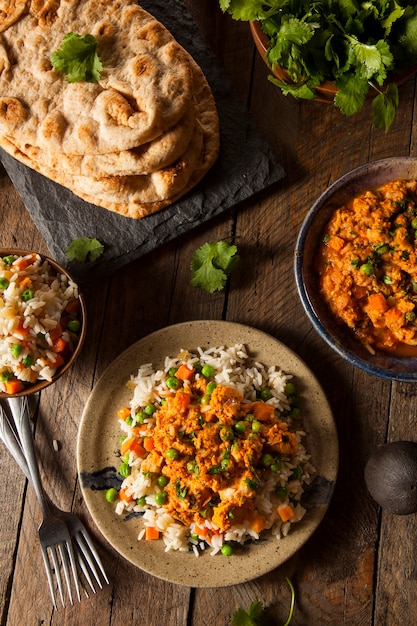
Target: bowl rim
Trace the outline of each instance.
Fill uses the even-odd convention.
[[[347,172],[335,181],[321,193],[310,208],[303,221],[297,236],[294,252],[294,269],[297,291],[305,312],[311,324],[322,340],[324,340],[331,349],[351,364],[370,374],[389,380],[404,382],[417,382],[417,357],[412,357],[416,362],[416,368],[414,372],[397,371],[368,361],[354,353],[335,338],[331,336],[327,329],[317,316],[309,294],[304,281],[303,252],[310,228],[319,210],[328,198],[332,196],[334,191],[341,189],[357,177],[362,176],[371,168],[382,168],[392,162],[392,158],[384,158],[361,165]],[[402,163],[417,162],[417,157],[395,157],[396,161]]]
[[[63,267],[56,261],[48,255],[37,251],[19,248],[6,248],[0,247],[0,257],[9,255],[25,256],[31,254],[36,254],[40,256],[42,260],[46,261],[52,266],[54,270],[65,275],[69,279],[77,284],[78,288],[78,299],[80,306],[81,329],[76,346],[70,358],[60,367],[56,371],[51,381],[45,380],[38,381],[30,385],[16,394],[10,394],[0,391],[0,398],[5,399],[15,397],[21,397],[33,395],[37,393],[56,382],[73,364],[80,352],[85,340],[86,334],[86,324],[87,316],[85,299],[81,292],[78,284],[68,270]]]

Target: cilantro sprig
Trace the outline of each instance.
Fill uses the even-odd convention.
[[[372,118],[375,126],[388,131],[394,119],[398,106],[398,87],[394,80],[385,84],[386,78],[395,78],[396,74],[417,62],[417,5],[395,0],[376,0],[358,3],[347,0],[256,0],[219,0],[220,8],[237,20],[250,20],[259,21],[270,42],[266,58],[273,69],[277,64],[287,70],[290,80],[286,83],[270,75],[270,80],[279,87],[285,95],[289,94],[297,98],[314,99],[316,87],[325,80],[333,81],[338,89],[334,102],[344,115],[353,115],[363,108],[369,90],[376,90],[377,94],[372,102]]]
[[[237,253],[237,247],[224,241],[219,241],[214,243],[207,242],[195,251],[192,258],[191,267],[192,273],[191,284],[196,287],[208,292],[221,291],[225,286],[227,279],[239,261],[239,256]]]
[[[262,626],[267,624],[265,610],[261,602],[257,601],[253,601],[247,611],[241,608],[237,609],[234,613],[232,619],[231,626]],[[291,592],[291,599],[290,608],[287,620],[283,626],[289,626],[293,616],[295,603],[295,590],[293,584],[287,576],[286,580]]]
[[[82,237],[72,241],[67,247],[65,253],[66,256],[69,261],[86,262],[87,260],[94,261],[98,259],[102,254],[104,250],[104,246],[96,238]]]
[[[63,37],[62,44],[59,49],[51,53],[51,62],[53,67],[58,71],[66,75],[66,80],[71,83],[83,81],[93,83],[99,82],[100,74],[102,70],[102,63],[96,51],[97,45],[97,41],[92,35],[88,34],[81,36],[74,32],[70,32]]]

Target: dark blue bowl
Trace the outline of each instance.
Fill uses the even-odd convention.
[[[417,179],[417,158],[405,157],[395,157],[365,164],[344,175],[329,187],[318,199],[308,213],[303,223],[298,236],[295,249],[295,275],[298,292],[305,311],[314,328],[322,339],[337,353],[353,365],[371,374],[387,379],[401,381],[417,381],[417,357],[400,357],[386,353],[371,354],[355,337],[346,325],[337,322],[320,296],[316,271],[314,262],[324,229],[333,211],[359,193],[391,181],[402,179]]]

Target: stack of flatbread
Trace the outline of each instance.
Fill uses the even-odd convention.
[[[199,182],[216,160],[219,150],[219,121],[213,95],[201,69],[164,26],[132,0],[0,0],[0,146],[18,160],[67,188],[88,202],[132,218],[139,218],[151,214],[176,201]],[[70,32],[93,35],[97,42],[97,51],[103,67],[99,81],[69,83],[64,75],[52,68],[50,54],[60,48],[64,36]]]

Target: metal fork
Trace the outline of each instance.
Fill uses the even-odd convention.
[[[88,593],[85,582],[95,594],[96,590],[93,580],[102,588],[102,581],[109,582],[99,556],[81,520],[74,514],[60,510],[53,504],[45,493],[40,482],[39,472],[34,455],[33,439],[29,421],[27,399],[9,398],[8,405],[12,414],[10,420],[7,412],[0,406],[0,435],[13,457],[34,487],[41,505],[44,516],[44,520],[39,530],[42,549],[51,593],[55,609],[57,606],[52,574],[55,573],[62,605],[65,606],[63,587],[59,566],[61,565],[63,569],[69,597],[72,605],[71,572],[78,600],[81,600],[79,586],[81,584],[87,597]],[[75,566],[74,547],[78,570]],[[48,557],[48,551],[51,555],[52,565]],[[59,527],[59,535],[56,534]]]

